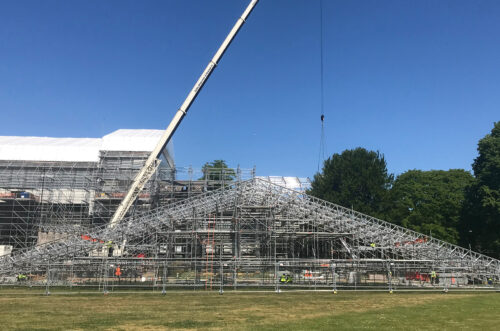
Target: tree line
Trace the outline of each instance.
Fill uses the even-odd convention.
[[[409,170],[397,176],[389,173],[384,155],[377,151],[370,151],[360,147],[334,154],[324,162],[322,170],[314,176],[309,194],[317,197],[402,226],[451,243],[457,244],[500,259],[500,121],[495,123],[492,131],[478,142],[478,156],[472,163],[473,174],[463,169],[437,170],[424,171],[420,170]]]

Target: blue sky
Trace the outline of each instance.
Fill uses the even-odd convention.
[[[376,0],[339,1],[324,0],[324,66],[326,147],[328,155],[359,146],[384,152],[390,171],[398,174],[409,169],[429,169],[470,168],[478,142],[500,118],[500,2],[495,0],[386,1]],[[77,1],[4,1],[0,6],[0,134],[65,137],[99,137],[119,128],[164,129],[249,0]],[[177,165],[199,167],[208,160],[225,159],[231,165],[246,168],[257,167],[258,175],[313,176],[317,168],[320,139],[320,21],[319,0],[261,0],[201,93],[173,138]]]

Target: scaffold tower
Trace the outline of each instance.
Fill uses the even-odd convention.
[[[102,272],[119,266],[121,274],[119,280],[121,286],[139,283],[143,286],[172,286],[205,289],[228,287],[266,287],[276,289],[303,287],[309,288],[354,287],[406,287],[433,288],[437,286],[456,288],[488,284],[489,279],[497,283],[500,275],[500,261],[357,212],[259,178],[228,183],[215,190],[207,192],[126,218],[114,228],[102,227],[89,232],[68,232],[55,240],[2,257],[0,261],[1,274],[7,277],[21,273],[29,274],[33,281],[46,279],[50,273],[53,282],[83,286],[117,280],[112,271]]]

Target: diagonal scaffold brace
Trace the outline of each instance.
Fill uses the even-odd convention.
[[[159,157],[180,124],[192,104],[229,46],[258,2],[258,0],[252,0],[234,26],[216,53],[203,72],[168,126],[154,149],[146,161],[143,167],[137,174],[124,198],[121,202],[110,221],[109,226],[112,228],[122,220],[144,187],[151,177],[156,171],[160,163]]]

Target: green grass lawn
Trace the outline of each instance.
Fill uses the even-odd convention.
[[[165,329],[260,330],[354,329],[457,330],[500,330],[500,293],[440,293],[402,292],[393,294],[373,292],[340,292],[336,295],[325,292],[262,293],[228,292],[221,296],[214,292],[170,292],[165,296],[149,293],[114,293],[109,295],[76,293],[70,294],[37,295],[37,290],[3,289],[0,293],[0,330],[161,330]]]

